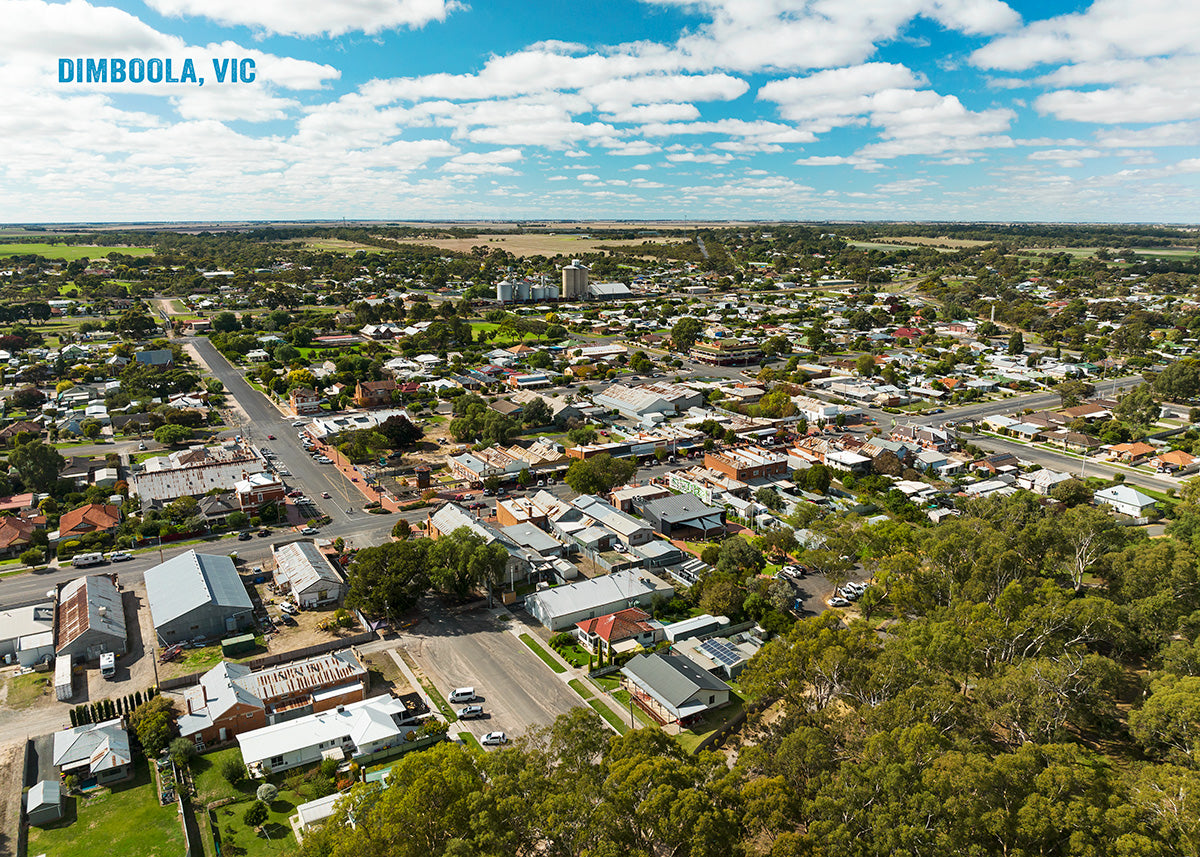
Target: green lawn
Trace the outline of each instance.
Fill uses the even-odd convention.
[[[591,656],[579,643],[568,647],[564,647],[556,650],[562,658],[578,668],[588,668]]]
[[[262,828],[265,835],[260,835],[252,828],[245,825],[242,817],[253,801],[247,800],[226,805],[215,810],[221,855],[243,855],[247,857],[273,857],[296,854],[298,847],[289,823],[289,818],[296,813],[296,807],[308,800],[295,792],[281,788],[275,801],[269,805],[269,816]]]
[[[637,705],[632,705],[632,698],[628,691],[621,689],[612,691],[612,696],[613,700],[620,703],[625,710],[632,710],[634,717],[644,726],[654,727],[659,725],[651,718]]]
[[[601,701],[597,699],[589,699],[588,704],[604,719],[617,730],[619,734],[624,735],[629,731],[629,727],[624,723],[622,719],[605,704]]]
[[[711,712],[699,722],[676,736],[680,744],[690,753],[695,751],[702,741],[719,728],[734,718],[744,708],[744,700],[738,696],[736,692],[731,692],[729,705]]]
[[[8,684],[8,691],[5,703],[7,707],[19,709],[31,706],[49,691],[52,681],[49,673],[38,673],[34,672],[11,678]]]
[[[0,243],[0,257],[33,254],[50,259],[76,260],[81,258],[98,259],[104,257],[112,251],[132,256],[144,256],[151,255],[156,251],[149,247],[103,247],[92,245],[78,245],[35,243]]]
[[[29,829],[28,853],[54,855],[65,857],[111,857],[115,855],[137,855],[141,857],[178,857],[184,850],[183,831],[176,804],[160,806],[148,764],[143,758],[135,761],[136,778],[88,797],[72,797],[67,799],[64,819],[45,829],[33,827]]]
[[[560,674],[566,672],[566,668],[550,654],[528,634],[520,634],[520,639],[549,667],[556,673]]]
[[[466,747],[479,752],[483,752],[483,749],[477,738],[471,732],[459,732],[458,736],[463,742]]]
[[[591,700],[594,695],[582,681],[578,679],[571,679],[568,683],[584,700]]]
[[[191,767],[197,791],[196,804],[198,809],[202,809],[209,803],[228,798],[243,799],[252,796],[258,783],[248,779],[234,788],[219,772],[220,763],[225,758],[230,757],[241,758],[240,750],[237,746],[211,752],[192,758]]]

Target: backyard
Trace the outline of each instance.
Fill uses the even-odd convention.
[[[142,857],[176,857],[184,850],[184,839],[177,807],[174,803],[160,806],[147,761],[139,758],[134,764],[137,775],[132,779],[86,797],[74,796],[65,799],[65,818],[45,828],[30,827],[27,853],[83,857],[108,857],[115,854],[138,855]]]

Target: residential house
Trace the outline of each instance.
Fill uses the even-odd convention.
[[[1197,469],[1197,458],[1181,450],[1172,450],[1153,459],[1152,463],[1157,471],[1171,473],[1185,473]]]
[[[649,613],[636,606],[594,618],[585,620],[576,624],[576,637],[587,650],[603,658],[611,658],[613,654],[630,651],[639,647],[648,648],[664,638],[663,624],[652,619]]]
[[[1031,473],[1019,474],[1016,478],[1016,483],[1018,487],[1031,491],[1042,496],[1048,496],[1055,486],[1073,478],[1070,474],[1047,469],[1041,469]]]
[[[257,670],[245,665],[222,661],[203,675],[197,685],[184,691],[184,712],[178,719],[180,734],[202,746],[224,743],[239,734],[365,699],[369,681],[366,669],[354,649],[344,649]]]
[[[359,381],[356,385],[353,399],[357,407],[364,408],[382,407],[392,403],[392,394],[397,388],[396,380],[386,379],[379,381]]]
[[[149,349],[135,352],[134,357],[139,364],[159,368],[170,368],[174,362],[174,353],[169,349]]]
[[[634,656],[622,669],[623,684],[640,707],[661,723],[674,723],[685,726],[701,718],[708,712],[729,704],[730,687],[681,654],[656,652]]]
[[[59,540],[73,538],[88,534],[100,532],[109,533],[115,532],[121,523],[121,514],[119,505],[92,503],[64,512],[59,519],[59,528],[54,538]]]
[[[323,396],[315,390],[307,387],[298,387],[292,389],[289,394],[289,403],[294,412],[299,416],[303,416],[320,413],[322,409],[320,404]]]
[[[648,607],[656,596],[668,599],[674,595],[674,587],[658,577],[643,570],[635,569],[617,571],[607,575],[583,580],[536,592],[526,598],[525,610],[550,630],[555,632],[573,627],[580,622],[633,606]]]
[[[121,724],[121,717],[111,720],[79,726],[56,733],[53,739],[53,764],[65,775],[76,775],[84,789],[93,785],[106,785],[128,779],[133,775],[132,758],[128,734]]]
[[[1129,486],[1122,484],[1096,491],[1093,495],[1093,499],[1097,504],[1110,506],[1117,513],[1140,519],[1156,507],[1156,500]]]
[[[1111,448],[1111,452],[1117,456],[1118,460],[1135,464],[1158,453],[1158,448],[1144,442],[1136,442],[1115,444]]]

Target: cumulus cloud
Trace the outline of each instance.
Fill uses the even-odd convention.
[[[351,32],[374,34],[390,29],[422,27],[432,22],[444,20],[451,11],[460,7],[458,3],[449,0],[356,0],[352,3],[336,2],[299,3],[286,0],[146,0],[148,5],[164,16],[207,18],[225,26],[238,25],[273,34],[293,36],[342,35]]]

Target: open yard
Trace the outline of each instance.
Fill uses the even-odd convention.
[[[132,256],[144,256],[154,254],[154,247],[106,247],[91,245],[78,245],[35,243],[0,243],[0,257],[34,254],[51,259],[74,260],[82,258],[96,259],[104,257],[112,251]]]
[[[53,700],[52,676],[49,672],[43,673],[32,673],[9,677],[0,688],[0,701],[6,708],[23,709],[32,706],[40,701]]]
[[[160,805],[146,759],[136,759],[134,765],[137,773],[133,779],[87,797],[75,796],[67,798],[65,818],[46,828],[30,827],[28,853],[54,855],[62,857],[110,857],[114,855],[138,855],[142,857],[176,857],[183,852],[184,838],[176,804]]]

